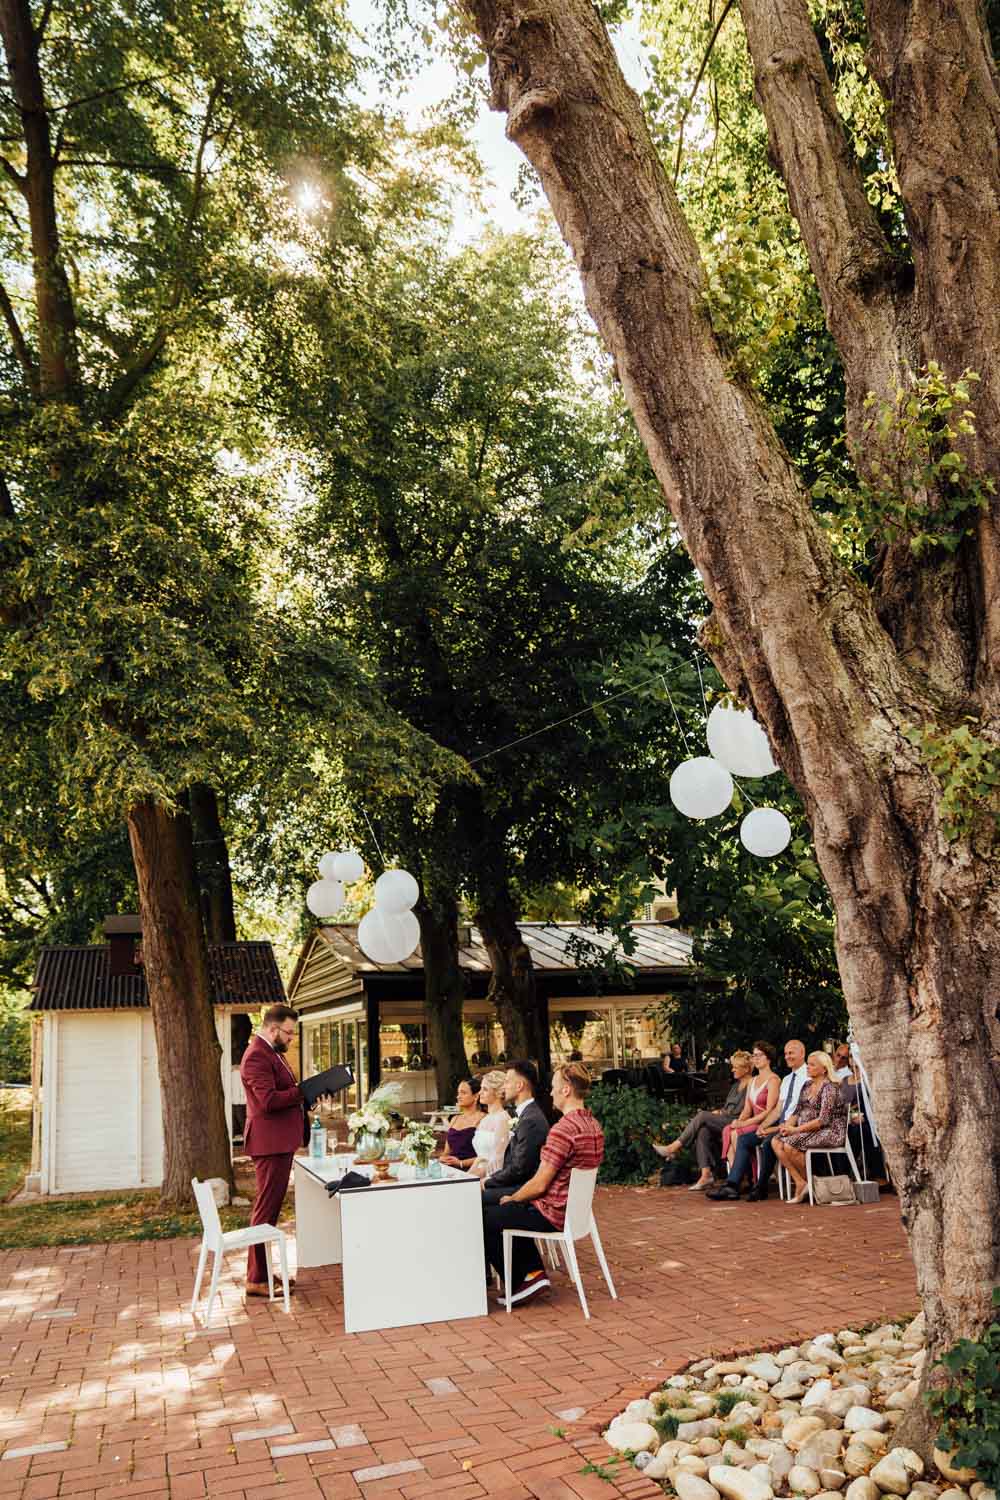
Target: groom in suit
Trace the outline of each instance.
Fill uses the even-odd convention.
[[[537,1069],[532,1062],[520,1060],[511,1063],[507,1069],[504,1087],[505,1102],[515,1105],[514,1125],[501,1168],[483,1182],[484,1205],[497,1204],[503,1196],[512,1194],[535,1175],[540,1163],[541,1151],[549,1131],[549,1122],[535,1098],[539,1084]]]
[[[250,1223],[276,1225],[286,1193],[294,1154],[308,1137],[308,1126],[302,1093],[285,1055],[297,1032],[298,1013],[286,1005],[276,1004],[264,1011],[261,1024],[245,1052],[239,1068],[246,1096],[245,1149],[252,1158],[256,1176],[256,1193]],[[249,1248],[246,1296],[268,1296],[266,1247],[258,1245]]]

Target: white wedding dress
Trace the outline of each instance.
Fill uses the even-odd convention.
[[[486,1115],[474,1134],[472,1143],[477,1159],[472,1171],[481,1176],[488,1176],[497,1171],[502,1163],[510,1135],[511,1123],[509,1115],[504,1111],[496,1111]]]

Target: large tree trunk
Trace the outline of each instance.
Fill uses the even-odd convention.
[[[458,958],[458,908],[453,896],[436,893],[433,897],[421,896],[415,909],[420,926],[425,988],[426,1010],[430,1047],[434,1060],[439,1105],[454,1100],[458,1083],[469,1074],[462,1026],[465,985]]]
[[[163,1123],[164,1159],[161,1198],[165,1205],[191,1202],[191,1178],[221,1177],[232,1185],[232,1167],[220,1068],[221,1052],[214,1025],[206,946],[198,904],[190,823],[186,813],[172,813],[153,799],[145,799],[129,809],[128,824],[139,893],[143,961],[156,1039]]]
[[[234,899],[229,851],[220,816],[217,795],[213,788],[204,784],[193,784],[189,792],[189,804],[194,844],[195,861],[203,922],[207,941],[211,944],[231,943],[237,940]]]
[[[548,1007],[546,999],[538,993],[531,954],[520,932],[517,914],[505,889],[477,907],[475,919],[490,959],[491,975],[488,998],[494,1005],[503,1031],[508,1059],[527,1058],[536,1063],[541,1077],[546,1082],[550,1073],[550,1045]]]
[[[933,553],[889,616],[835,557],[761,402],[736,380],[709,320],[700,255],[652,144],[637,98],[624,82],[597,9],[587,0],[465,0],[489,56],[493,105],[508,114],[508,132],[533,163],[580,270],[587,304],[604,337],[657,476],[715,609],[704,638],[730,687],[752,705],[809,814],[818,858],[837,910],[838,957],[849,1010],[873,1079],[878,1119],[910,1239],[933,1352],[990,1321],[990,1290],[1000,1279],[1000,863],[992,809],[950,840],[942,786],[907,733],[912,724],[949,730],[971,714],[990,746],[998,743],[996,658],[988,605],[997,539],[997,506],[978,523],[980,586],[966,590],[960,609],[930,610],[949,578]],[[858,391],[898,359],[902,291],[886,282],[883,250],[854,192],[845,210],[844,160],[818,115],[832,107],[828,95],[772,90],[772,107],[795,111],[821,167],[822,212],[810,219],[808,191],[799,194],[800,225],[828,306],[827,317]],[[944,266],[937,293],[947,301],[961,200],[967,217],[980,211],[954,160],[948,223],[920,222],[919,268],[928,277]],[[918,362],[937,358],[932,296],[922,291]],[[991,454],[999,436],[990,398],[980,412],[977,454]],[[933,3],[904,7],[877,0],[880,10],[920,13],[921,35],[908,37],[915,66]],[[995,234],[991,251],[977,225],[970,226],[971,272],[1000,253]],[[793,144],[769,121],[780,165],[799,173]],[[976,148],[989,154],[991,207],[996,197],[996,132]],[[991,91],[991,73],[974,59],[975,100]],[[922,98],[906,107],[907,129],[927,130],[934,112],[914,124]],[[772,55],[773,72],[802,66],[793,55]],[[856,265],[844,300],[837,304],[837,276]],[[944,329],[942,364],[953,377],[952,338]],[[961,0],[962,26],[975,32],[974,4]],[[920,175],[911,133],[905,175]],[[756,57],[759,93],[767,96],[767,68]],[[930,66],[948,68],[929,41]],[[790,17],[801,11],[801,0],[786,0]],[[871,338],[890,346],[865,353]],[[853,410],[850,431],[864,431]]]

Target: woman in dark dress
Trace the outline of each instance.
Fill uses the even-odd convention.
[[[456,1098],[458,1113],[451,1119],[445,1142],[445,1149],[440,1158],[443,1164],[468,1170],[478,1158],[473,1142],[473,1138],[484,1116],[479,1101],[480,1079],[472,1078],[459,1083]]]
[[[800,1204],[808,1195],[804,1153],[808,1149],[841,1149],[846,1137],[848,1117],[847,1105],[835,1076],[832,1059],[826,1052],[813,1052],[807,1058],[808,1082],[802,1087],[795,1115],[779,1126],[773,1142],[774,1153],[792,1175],[797,1191],[789,1201]]]

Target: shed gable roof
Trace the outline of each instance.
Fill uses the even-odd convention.
[[[28,1010],[35,1011],[149,1008],[149,998],[144,973],[111,976],[109,963],[110,945],[88,946],[51,946],[41,949],[33,986],[34,994]],[[215,1005],[267,1005],[285,1002],[285,991],[270,942],[238,942],[209,946],[208,953],[212,1000]]]

